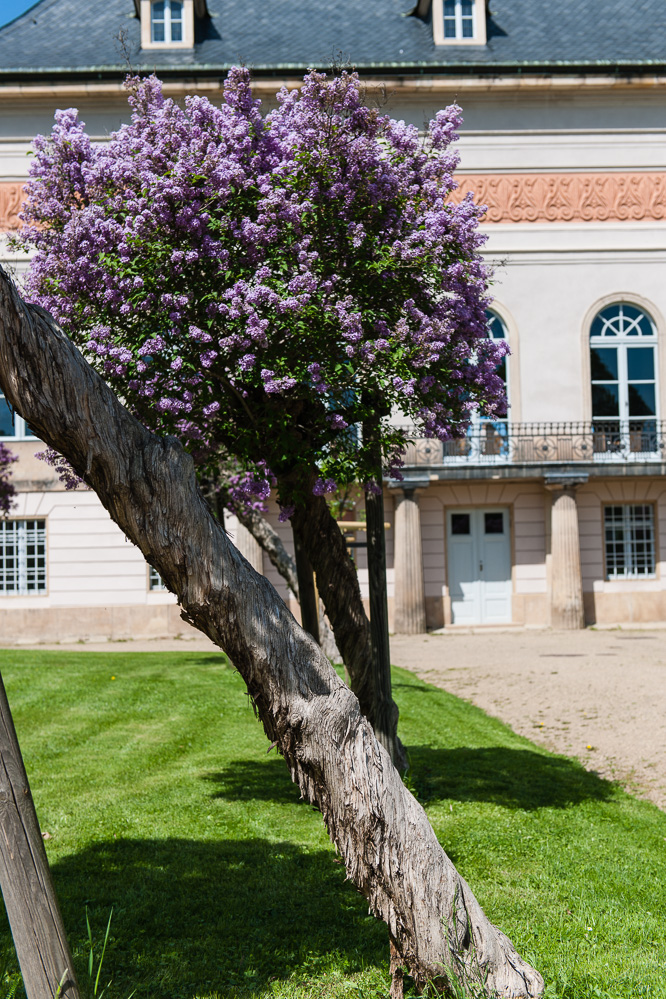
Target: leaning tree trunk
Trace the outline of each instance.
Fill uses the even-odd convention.
[[[291,518],[293,530],[307,551],[317,578],[317,585],[340,652],[348,672],[352,689],[358,698],[363,713],[374,727],[378,723],[382,731],[387,724],[395,765],[403,772],[407,767],[407,757],[403,746],[397,734],[398,710],[389,690],[377,684],[377,672],[373,668],[373,654],[371,628],[362,600],[356,569],[349,555],[343,536],[323,496],[307,495],[297,506]]]
[[[439,845],[423,809],[408,791],[360,710],[358,700],[331,667],[314,641],[299,627],[268,581],[249,567],[210,512],[196,484],[192,460],[174,438],[157,438],[131,416],[44,310],[25,305],[0,268],[0,385],[8,400],[47,444],[61,452],[95,492],[116,522],[178,596],[184,617],[223,648],[243,677],[269,739],[279,747],[304,798],[318,807],[352,880],[368,900],[373,911],[387,922],[392,942],[420,987],[430,980],[445,989],[452,973],[485,983],[502,997],[529,997],[541,995],[543,979],[521,958],[507,937],[488,921],[468,886]]]

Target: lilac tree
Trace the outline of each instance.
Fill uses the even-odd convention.
[[[7,447],[4,443],[0,442],[0,514],[5,516],[10,512],[15,496],[15,487],[10,478],[10,465],[18,459]]]
[[[129,80],[132,118],[102,146],[93,146],[74,110],[58,112],[51,137],[37,139],[20,242],[36,251],[27,287],[32,298],[50,311],[108,381],[152,430],[177,434],[204,473],[232,455],[240,468],[230,490],[236,503],[264,502],[272,487],[317,575],[318,586],[339,647],[364,711],[372,722],[375,705],[370,634],[354,568],[324,497],[339,485],[357,480],[377,490],[382,465],[397,476],[407,434],[390,421],[397,410],[428,434],[446,440],[464,434],[473,409],[499,413],[504,404],[503,386],[495,371],[505,347],[486,333],[487,274],[480,256],[479,209],[469,197],[457,206],[450,202],[456,158],[450,147],[461,119],[457,106],[439,112],[424,135],[366,105],[358,77],[308,74],[299,90],[279,92],[277,108],[265,116],[252,96],[248,71],[234,68],[227,78],[221,108],[200,97],[187,98],[183,107],[164,97],[158,79]]]

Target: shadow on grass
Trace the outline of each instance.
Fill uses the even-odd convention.
[[[589,800],[603,801],[613,797],[616,792],[615,785],[586,770],[577,761],[562,757],[545,755],[531,750],[498,747],[443,749],[424,746],[408,747],[411,764],[410,776],[420,801],[424,804],[433,804],[442,799],[451,799],[463,802],[488,802],[509,808],[531,810],[543,807],[565,808]]]
[[[270,801],[286,804],[294,804],[300,801],[300,791],[291,780],[289,772],[283,759],[276,755],[259,762],[245,759],[232,762],[221,771],[204,775],[203,779],[219,787],[210,797],[236,801]]]
[[[350,972],[387,961],[388,941],[385,926],[367,915],[367,904],[344,879],[345,871],[329,851],[305,852],[291,843],[274,843],[261,839],[202,842],[174,838],[162,840],[118,840],[98,843],[53,865],[56,887],[81,977],[86,962],[85,915],[87,905],[96,938],[103,936],[110,907],[114,908],[111,936],[102,974],[113,978],[113,996],[125,996],[138,987],[138,995],[161,999],[179,999],[218,991],[222,994],[251,994],[274,979],[322,973],[333,967]]]

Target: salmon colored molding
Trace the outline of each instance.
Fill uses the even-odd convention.
[[[475,202],[489,206],[483,220],[490,223],[666,220],[666,172],[654,173],[599,173],[481,174],[458,177],[459,186],[451,199],[458,203],[467,193],[473,193]],[[23,182],[0,182],[0,232],[18,228],[18,215],[23,198]]]
[[[24,195],[22,190],[25,182],[0,182],[0,231],[6,231],[17,228],[19,224],[18,214],[20,210]]]
[[[459,187],[452,199],[459,202],[467,193],[472,193],[476,202],[488,206],[484,221],[493,223],[658,220],[666,219],[666,173],[599,173],[483,174],[459,177]]]

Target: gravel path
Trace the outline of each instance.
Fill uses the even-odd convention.
[[[587,630],[582,632],[520,631],[493,632],[479,630],[475,633],[449,633],[415,637],[391,636],[391,662],[410,669],[419,676],[475,704],[510,725],[517,732],[554,751],[579,758],[588,769],[622,782],[627,788],[666,809],[666,631]],[[166,640],[39,646],[58,650],[120,652],[143,651],[213,651],[213,644],[203,637],[190,640]]]
[[[453,633],[411,637],[393,636],[391,642],[392,663],[409,668],[421,678],[471,702],[510,725],[517,732],[554,751],[579,758],[587,769],[622,782],[629,790],[666,809],[666,631],[585,631],[579,632],[536,631]]]

